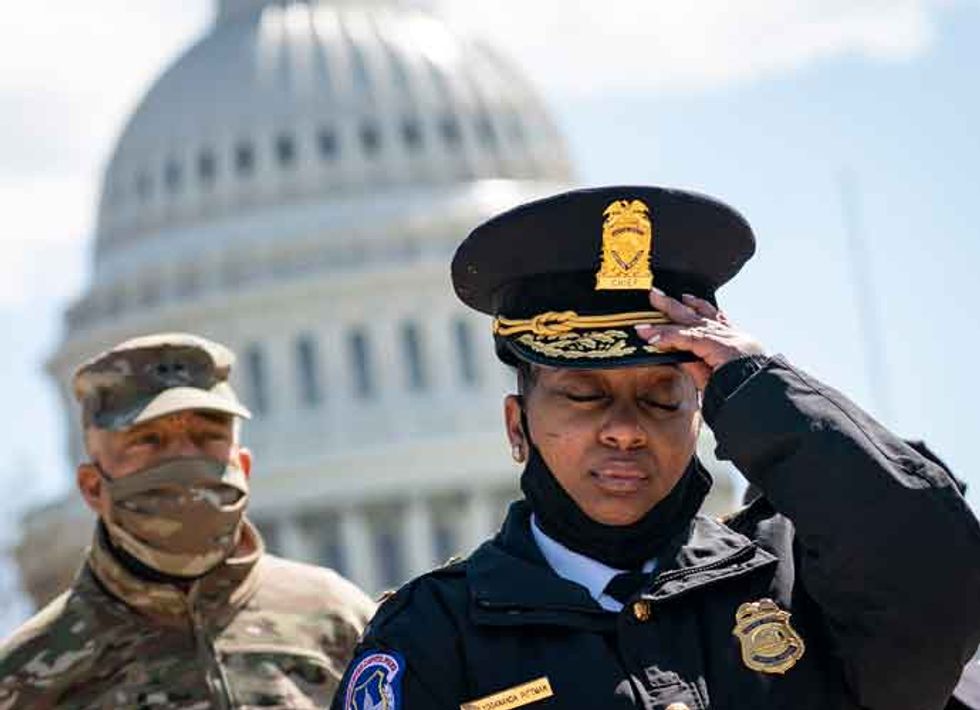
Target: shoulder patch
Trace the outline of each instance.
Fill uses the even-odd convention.
[[[351,669],[344,693],[343,710],[398,710],[402,709],[402,678],[405,666],[404,659],[399,653],[390,651],[369,650],[356,657],[350,664]]]

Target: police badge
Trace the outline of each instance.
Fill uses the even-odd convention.
[[[764,673],[775,674],[782,674],[795,665],[805,652],[805,645],[801,637],[789,624],[790,613],[781,609],[770,599],[762,599],[756,602],[741,603],[736,613],[736,624],[732,632],[740,642],[743,661],[748,668]]]
[[[617,200],[609,204],[603,212],[605,218],[602,233],[602,264],[596,275],[596,290],[651,290],[653,282],[650,261],[652,242],[652,226],[649,217],[649,209],[643,201],[635,199],[631,201]]]

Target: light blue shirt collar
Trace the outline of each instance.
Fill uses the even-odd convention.
[[[530,523],[532,535],[543,556],[553,571],[561,577],[585,588],[593,599],[604,609],[617,613],[624,607],[620,602],[602,592],[613,577],[626,570],[617,569],[567,548],[544,533],[537,524],[536,517],[532,514]],[[651,559],[643,565],[642,570],[648,573],[653,572],[656,567],[656,559]]]

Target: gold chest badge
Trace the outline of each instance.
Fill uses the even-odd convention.
[[[764,673],[782,674],[794,666],[805,653],[805,645],[801,637],[789,624],[791,614],[781,609],[770,599],[762,599],[756,602],[741,603],[736,613],[736,624],[732,632],[740,642],[743,661],[748,668]]]
[[[605,208],[602,235],[602,258],[600,268],[596,275],[596,290],[648,290],[652,288],[653,280],[650,264],[652,244],[652,226],[647,205],[639,200],[616,200]]]

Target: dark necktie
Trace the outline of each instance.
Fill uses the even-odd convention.
[[[609,596],[624,605],[652,578],[650,573],[635,571],[627,571],[615,575],[605,587],[603,593]]]

